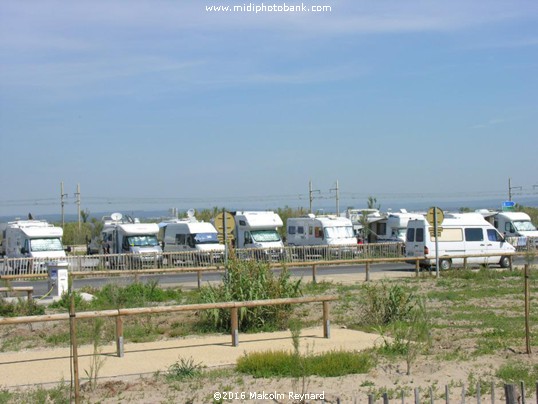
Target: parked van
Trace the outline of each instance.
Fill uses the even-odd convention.
[[[193,215],[186,219],[173,219],[159,224],[159,238],[162,243],[163,252],[189,252],[196,253],[192,260],[202,263],[211,263],[224,261],[225,246],[219,242],[217,229],[211,223],[207,222],[199,221]]]
[[[510,255],[515,252],[515,248],[505,240],[503,236],[488,222],[478,213],[451,214],[447,213],[441,226],[443,230],[438,238],[439,269],[447,270],[454,266],[462,266],[465,259],[454,256],[473,255],[466,260],[470,264],[499,265],[504,269],[510,266]],[[421,262],[421,266],[428,267],[435,263],[435,236],[429,233],[434,228],[424,219],[417,219],[408,221],[406,241],[406,257],[427,257]],[[489,257],[479,256],[485,254],[496,254]]]

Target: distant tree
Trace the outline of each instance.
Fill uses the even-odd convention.
[[[83,223],[87,223],[88,217],[89,219],[90,211],[87,209],[85,209],[80,212],[80,213]]]
[[[369,196],[367,200],[367,205],[368,209],[375,209],[379,210],[381,209],[381,205],[379,204],[377,204],[377,198],[373,197],[374,196]]]
[[[467,207],[460,207],[459,210],[460,213],[468,213],[474,211],[471,208]]]

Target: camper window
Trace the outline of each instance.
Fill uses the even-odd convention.
[[[295,230],[296,230],[295,226],[288,226],[288,233],[289,235],[293,235],[297,233],[296,232]]]
[[[30,242],[30,248],[28,251],[38,252],[41,251],[62,251],[63,249],[61,242],[59,238],[45,238],[43,239],[32,239]]]
[[[482,228],[465,228],[465,237],[466,241],[482,241],[484,240]]]
[[[407,234],[406,241],[409,242],[414,242],[415,233],[415,229],[413,228],[408,228],[407,230]]]
[[[526,220],[522,220],[520,221],[514,221],[513,224],[517,231],[536,231],[536,229],[535,227],[530,221]]]
[[[218,243],[218,238],[217,233],[198,233],[194,235],[194,240],[195,244],[213,244]]]
[[[323,238],[323,232],[321,228],[319,227],[315,227],[314,229],[314,233],[316,238]]]
[[[306,233],[304,231],[304,227],[302,226],[298,226],[297,228],[297,232],[298,234],[302,234]]]
[[[417,228],[416,231],[416,242],[424,242],[424,229],[422,228]]]
[[[251,236],[254,241],[259,243],[264,242],[276,242],[281,241],[280,237],[277,231],[275,230],[254,230],[251,232]]]
[[[186,238],[184,234],[176,234],[176,244],[179,245],[184,245],[185,243],[185,238]]]

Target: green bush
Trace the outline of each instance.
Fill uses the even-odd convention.
[[[336,351],[327,352],[322,354],[301,356],[291,352],[283,351],[269,351],[265,352],[257,352],[242,356],[238,359],[237,366],[237,371],[257,377],[269,378],[270,377],[300,377],[316,375],[323,377],[336,377],[351,374],[361,374],[368,373],[375,366],[375,361],[371,353],[367,352],[358,352]],[[299,366],[299,361],[303,361],[304,366]]]
[[[417,298],[412,292],[405,290],[401,285],[389,285],[384,282],[378,285],[374,284],[368,284],[363,287],[363,294],[364,298],[362,302],[361,309],[362,317],[359,322],[364,325],[380,326],[387,325],[394,322],[405,320],[408,318],[417,303]]]
[[[18,299],[13,302],[7,302],[0,298],[0,317],[13,317],[26,316],[41,315],[45,313],[44,307],[39,305],[32,299],[28,300],[22,299]]]
[[[538,379],[538,364],[530,365],[525,364],[520,362],[516,363],[515,362],[511,362],[501,366],[496,372],[496,376],[501,379],[505,383],[510,383],[514,384],[523,381],[526,385],[530,387],[534,385]]]
[[[261,300],[296,297],[300,295],[300,280],[292,281],[288,270],[284,267],[278,276],[274,275],[267,263],[252,261],[241,261],[233,260],[228,263],[227,274],[223,279],[223,283],[216,286],[209,286],[202,289],[200,298],[204,303]],[[291,305],[277,305],[275,306],[263,306],[248,308],[243,307],[238,310],[239,320],[239,329],[243,331],[268,330],[284,327],[292,309]],[[202,322],[219,330],[230,331],[230,309],[210,309],[202,312]]]

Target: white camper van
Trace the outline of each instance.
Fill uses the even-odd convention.
[[[238,211],[233,213],[235,222],[235,248],[260,249],[261,251],[258,257],[263,258],[268,258],[274,260],[281,260],[284,256],[284,245],[279,233],[278,229],[283,226],[282,220],[277,213],[270,211]]]
[[[124,216],[120,213],[115,213],[110,216],[103,217],[103,229],[100,236],[91,241],[88,247],[88,253],[92,254],[134,254],[131,256],[122,258],[118,257],[110,262],[114,265],[124,265],[134,267],[151,266],[155,265],[160,266],[162,263],[162,249],[158,242],[159,226],[155,223],[140,223],[138,219],[134,219],[129,216]]]
[[[374,222],[370,225],[371,228],[376,237],[376,242],[400,242],[404,243],[406,239],[407,225],[410,220],[415,220],[424,218],[424,215],[417,213],[410,213],[403,209],[398,212],[391,212],[384,214],[382,219]]]
[[[313,213],[306,216],[297,218],[289,218],[287,221],[287,244],[290,246],[317,246],[328,247],[322,253],[338,255],[345,251],[354,252],[357,250],[357,240],[354,234],[352,221],[348,218],[329,215],[330,216],[315,216]]]
[[[503,269],[510,265],[510,256],[515,250],[493,226],[477,213],[451,214],[447,213],[441,226],[443,230],[438,238],[439,269],[447,270],[454,266],[462,266],[464,258],[455,258],[455,256],[470,255],[475,255],[466,259],[468,264],[500,265]],[[427,257],[421,262],[422,266],[428,267],[435,263],[435,237],[430,234],[431,225],[425,219],[409,220],[407,229],[406,246],[406,257]],[[483,254],[496,254],[488,257],[479,256]]]
[[[162,248],[165,253],[169,252],[174,253],[189,252],[194,253],[193,260],[200,263],[211,263],[224,261],[225,246],[219,242],[217,229],[209,222],[198,221],[193,215],[186,219],[175,219],[158,224],[160,228],[159,238],[162,242]]]
[[[521,212],[500,212],[493,216],[493,224],[496,229],[507,237],[515,237],[522,238],[520,243],[527,244],[527,239],[532,239],[537,247],[538,245],[538,231],[532,222],[528,214]]]
[[[21,220],[19,221],[9,222],[3,232],[3,254],[8,258],[34,258],[33,263],[34,269],[41,271],[46,269],[46,264],[51,261],[66,263],[66,254],[62,243],[63,229],[41,220]],[[24,265],[23,260],[18,265]]]

